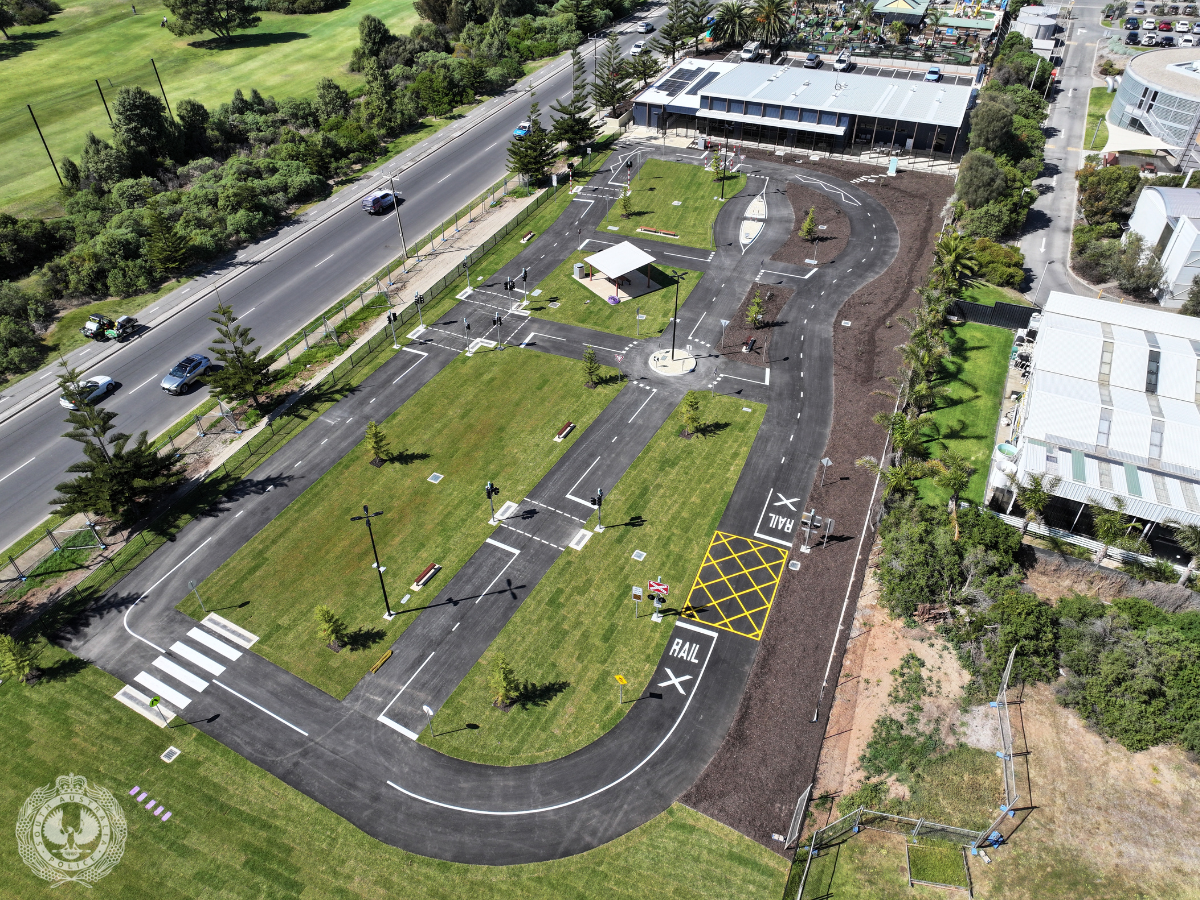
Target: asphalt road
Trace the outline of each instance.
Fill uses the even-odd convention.
[[[1040,306],[1044,304],[1053,290],[1086,294],[1088,289],[1069,273],[1068,266],[1077,193],[1073,174],[1082,164],[1091,135],[1084,135],[1089,91],[1096,84],[1091,74],[1097,43],[1112,32],[1099,24],[1103,4],[1092,1],[1074,3],[1075,18],[1068,22],[1063,59],[1059,66],[1059,78],[1049,98],[1052,102],[1044,128],[1047,138],[1044,170],[1034,184],[1040,194],[1029,213],[1024,231],[1018,243],[1026,258],[1026,267],[1031,273],[1026,296]]]
[[[357,199],[384,182],[381,174],[342,191],[286,227],[146,309],[137,318],[153,327],[92,369],[87,364],[109,346],[93,343],[68,355],[71,364],[115,379],[121,387],[103,405],[119,414],[114,424],[122,432],[159,434],[188,412],[207,389],[182,397],[170,396],[158,388],[159,379],[188,353],[205,352],[216,331],[208,319],[217,298],[194,299],[215,286],[264,347],[276,346],[400,253],[400,243],[394,215],[372,216],[356,206]],[[526,116],[533,98],[541,103],[543,124],[549,123],[549,105],[570,91],[570,58],[559,60],[382,167],[382,174],[395,174],[406,238],[411,241],[423,236],[506,174],[507,146],[514,126]],[[65,412],[50,395],[0,424],[0,547],[7,546],[45,519],[54,490],[69,465],[81,458],[79,445],[63,438]],[[0,398],[0,420],[7,406],[19,403],[55,377],[57,366],[20,382]],[[617,27],[622,48],[639,39],[628,22]],[[596,41],[583,46],[590,74]],[[658,21],[664,7],[658,4],[642,19]],[[525,87],[532,82],[537,86],[532,100]]]

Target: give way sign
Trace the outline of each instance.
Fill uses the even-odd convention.
[[[650,592],[664,596],[667,596],[669,591],[669,587],[666,583],[655,581],[648,581],[648,588]]]

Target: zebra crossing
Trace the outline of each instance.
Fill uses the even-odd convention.
[[[242,657],[244,651],[234,646],[235,642],[249,648],[258,637],[214,616],[212,623],[207,619],[199,626],[191,628],[184,637],[174,642],[167,651],[156,658],[116,695],[115,699],[162,727],[188,707],[195,697],[206,690],[213,679],[222,675],[230,665]]]
[[[865,182],[875,183],[877,179],[877,176],[867,175],[862,175],[851,180],[851,184],[857,184]]]

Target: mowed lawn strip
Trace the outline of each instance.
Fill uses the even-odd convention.
[[[0,687],[0,750],[7,761],[0,776],[0,804],[12,822],[30,793],[72,772],[111,791],[129,824],[123,859],[88,894],[95,897],[146,900],[285,897],[344,898],[412,897],[433,900],[485,897],[500,900],[560,900],[565,897],[628,900],[646,898],[759,898],[780,896],[788,864],[772,851],[679,804],[635,831],[586,853],[549,863],[504,867],[468,866],[424,858],[384,845],[199,731],[184,725],[162,730],[112,699],[122,682],[52,646],[37,661],[49,677],[30,689],[7,679]],[[21,900],[54,893],[20,861],[10,833],[8,873],[0,883],[1,900]],[[165,824],[127,794],[136,785],[173,813]],[[158,758],[172,744],[183,752],[168,766]]]
[[[529,311],[537,317],[631,337],[657,336],[665,330],[674,314],[676,298],[676,279],[668,272],[679,271],[678,302],[680,309],[701,277],[703,273],[650,263],[650,279],[660,289],[622,302],[614,306],[578,282],[573,276],[573,265],[594,254],[591,250],[575,252],[535,287],[543,293],[530,299]],[[640,270],[630,275],[636,290],[646,286],[646,273]],[[608,284],[602,275],[594,274],[594,282],[599,285]],[[560,304],[557,308],[549,307],[551,301]],[[638,311],[647,318],[638,321]]]
[[[964,456],[976,470],[963,498],[982,504],[989,459],[993,448],[1003,389],[1006,379],[1013,334],[1006,329],[967,322],[949,331],[953,357],[943,361],[947,376],[941,382],[949,391],[931,414],[940,434],[926,445],[932,456],[940,456],[948,446]],[[930,503],[945,504],[950,493],[938,487],[929,477],[917,481],[920,497]]]
[[[261,637],[254,650],[335,697],[342,698],[493,531],[483,487],[491,479],[503,489],[500,499],[519,499],[536,484],[619,391],[615,379],[593,391],[585,389],[579,362],[512,349],[457,358],[383,424],[393,459],[380,468],[371,467],[366,446],[361,443],[304,492],[201,585],[200,592],[208,607]],[[365,525],[348,521],[365,504],[384,514],[372,523],[393,609],[401,611],[390,623],[383,620],[383,605]],[[324,603],[344,619],[351,630],[350,646],[335,654],[318,637],[313,610]],[[403,606],[400,599],[429,563],[442,565],[442,572]],[[183,612],[200,619],[204,613],[192,595],[178,605]],[[578,425],[572,436],[559,444],[552,440],[563,421]],[[346,425],[362,436],[366,419]],[[437,485],[427,480],[435,471],[444,477]]]
[[[620,200],[614,200],[601,229],[606,231],[614,225],[618,231],[608,233],[642,237],[695,248],[710,248],[712,224],[723,206],[720,181],[715,181],[712,172],[697,165],[647,159],[632,182],[632,203],[634,212],[630,219],[621,218],[623,210]],[[747,183],[744,174],[726,175],[724,194],[726,201],[739,193]],[[637,231],[638,227],[649,227],[677,233],[678,238]]]
[[[677,609],[687,595],[761,423],[766,407],[734,398],[701,396],[701,418],[711,424],[708,435],[680,438],[681,422],[677,412],[665,423],[607,497],[603,508],[605,532],[593,535],[583,551],[566,550],[433,719],[433,732],[448,732],[432,738],[424,731],[420,741],[448,755],[482,763],[517,766],[561,757],[593,741],[617,724],[651,678],[673,625],[673,614],[659,624],[652,623],[650,594],[635,621],[630,588],[660,578],[671,586],[668,608]],[[524,685],[521,700],[507,712],[492,706],[486,682],[496,653],[503,653]],[[616,675],[626,677],[625,706],[619,705]],[[637,549],[647,553],[643,562],[631,559]]]
[[[988,306],[994,306],[998,302],[1030,307],[1034,305],[1017,292],[1013,290],[996,286],[982,281],[974,281],[967,286],[963,294],[963,299],[972,302]]]

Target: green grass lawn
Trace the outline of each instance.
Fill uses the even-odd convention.
[[[1010,289],[996,286],[983,281],[973,281],[963,291],[963,299],[975,303],[988,306],[994,306],[997,302],[1023,306],[1034,306],[1019,293]]]
[[[57,649],[48,648],[38,663],[51,676],[31,689],[7,680],[0,688],[0,749],[6,762],[0,777],[0,802],[10,826],[28,795],[62,775],[76,773],[111,791],[123,810],[129,831],[122,860],[87,896],[125,900],[187,898],[234,900],[269,897],[362,898],[396,897],[505,900],[687,898],[774,898],[780,896],[788,866],[778,855],[708,818],[677,804],[642,827],[588,853],[548,863],[505,867],[468,866],[427,859],[382,844],[200,732],[183,725],[161,730],[110,698],[122,687],[118,680]],[[0,899],[21,900],[55,893],[20,862],[10,830],[5,851],[7,875],[0,882]],[[165,825],[134,803],[127,793],[136,784],[174,813]],[[171,744],[183,752],[169,766],[157,758]]]
[[[573,264],[593,255],[592,251],[576,251],[535,287],[542,293],[530,299],[529,311],[537,317],[632,337],[658,336],[667,328],[673,315],[676,298],[676,279],[668,273],[674,271],[681,273],[677,300],[681,308],[692,290],[702,277],[702,273],[650,264],[650,279],[659,289],[613,306],[574,279]],[[638,289],[645,286],[646,274],[642,270],[630,276]],[[596,283],[605,284],[603,277],[596,275]],[[549,307],[551,301],[560,304],[557,308]],[[645,320],[637,319],[639,309]]]
[[[942,380],[949,392],[932,414],[941,436],[928,441],[927,447],[932,457],[938,457],[948,446],[963,455],[976,470],[962,499],[982,503],[990,455],[992,451],[1013,336],[1007,329],[970,323],[951,329],[950,340],[953,357],[945,361],[946,377]],[[917,482],[921,499],[934,504],[946,503],[950,495],[927,478]]]
[[[620,389],[614,382],[592,391],[583,388],[579,362],[513,348],[456,359],[382,425],[390,438],[393,460],[379,469],[370,466],[365,445],[357,447],[303,493],[199,587],[208,607],[260,636],[255,651],[336,697],[342,698],[492,532],[481,486],[492,479],[505,490],[501,498],[519,498],[531,490]],[[365,503],[385,514],[373,524],[381,562],[387,567],[390,602],[403,613],[388,623],[383,620],[382,602],[365,532],[347,520]],[[323,603],[342,616],[355,636],[341,654],[328,651],[317,636],[312,610]],[[424,591],[402,606],[400,599],[430,561],[444,569]],[[549,440],[565,420],[578,424],[572,438],[559,444]],[[198,619],[204,614],[192,597],[178,607]],[[434,471],[445,476],[438,485],[427,480]]]
[[[1116,94],[1108,92],[1107,87],[1095,87],[1090,89],[1088,102],[1087,119],[1084,135],[1084,149],[1088,152],[1098,152],[1106,145],[1108,138],[1107,122],[1103,119],[1111,107]],[[1097,123],[1100,127],[1097,133]]]
[[[353,48],[358,42],[357,22],[368,12],[383,19],[395,33],[406,32],[418,21],[411,0],[353,0],[327,13],[289,16],[263,11],[260,27],[236,34],[230,45],[221,48],[190,46],[208,40],[209,34],[180,39],[159,24],[168,13],[160,0],[137,3],[139,15],[133,17],[128,0],[81,0],[42,25],[9,29],[12,42],[0,42],[0,210],[37,215],[56,210],[58,185],[25,104],[31,104],[55,159],[68,156],[78,161],[87,130],[107,139],[112,134],[94,79],[99,79],[110,105],[119,87],[138,84],[158,97],[160,91],[149,61],[154,58],[171,106],[188,96],[212,108],[231,99],[234,90],[256,88],[265,96],[315,96],[316,82],[325,75],[351,89],[363,80],[345,69]]]
[[[685,597],[724,510],[766,409],[735,398],[702,396],[701,417],[714,425],[707,437],[680,438],[681,422],[676,414],[666,422],[607,497],[604,508],[605,532],[593,535],[583,551],[565,551],[433,719],[434,732],[448,732],[470,722],[482,726],[431,738],[424,732],[420,740],[445,753],[481,763],[520,765],[558,758],[592,742],[618,722],[652,676],[673,623],[669,616],[660,625],[650,622],[651,603],[642,603],[642,616],[635,621],[630,587],[662,577],[680,597]],[[494,653],[502,651],[525,686],[524,700],[505,712],[491,706],[486,683]],[[628,679],[623,708],[618,702],[617,673]],[[630,558],[639,548],[648,555],[641,563]]]
[[[910,875],[913,879],[938,884],[967,887],[967,877],[961,849],[956,845],[939,842],[923,842],[908,847]]]
[[[603,222],[602,231],[616,226],[614,234],[633,235],[690,247],[711,248],[711,227],[723,204],[719,199],[721,184],[715,181],[712,173],[696,165],[647,159],[632,182],[634,215],[629,219],[621,219],[622,205],[615,200]],[[739,193],[745,185],[745,175],[733,174],[726,177],[724,195],[727,200]],[[675,238],[636,231],[637,227],[652,227],[677,233],[679,237]]]

